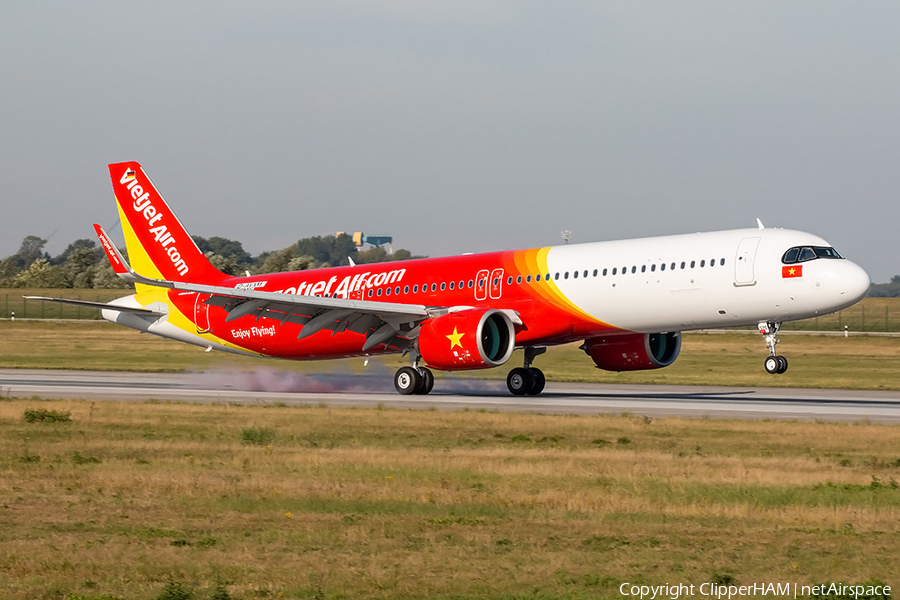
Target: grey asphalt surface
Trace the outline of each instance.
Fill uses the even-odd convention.
[[[194,402],[283,403],[291,405],[323,404],[334,407],[385,407],[447,410],[476,409],[557,414],[592,414],[629,412],[636,415],[701,418],[784,419],[900,423],[900,392],[849,390],[655,385],[628,385],[548,382],[545,392],[537,397],[513,397],[506,391],[505,382],[452,377],[438,380],[432,393],[427,396],[401,396],[394,392],[391,374],[360,375],[346,374],[302,374],[288,371],[264,370],[249,372],[219,371],[163,374],[40,370],[0,370],[0,396],[132,401],[152,400]]]

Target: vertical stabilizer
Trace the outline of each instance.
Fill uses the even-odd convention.
[[[137,162],[109,164],[110,177],[117,202],[130,264],[136,272],[146,277],[176,281],[189,281],[195,283],[216,283],[227,276],[215,269],[198,247]]]

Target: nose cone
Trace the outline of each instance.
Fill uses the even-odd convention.
[[[846,307],[854,304],[864,298],[867,294],[870,288],[871,280],[867,273],[864,269],[852,262],[846,261],[840,277],[839,288]]]

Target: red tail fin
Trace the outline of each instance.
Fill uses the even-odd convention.
[[[213,267],[200,250],[137,162],[109,164],[111,180],[118,205],[130,263],[136,272],[144,276],[177,281],[190,281],[196,283],[211,283],[221,281],[226,276]]]

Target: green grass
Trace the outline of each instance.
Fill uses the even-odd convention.
[[[900,571],[900,426],[634,418],[623,416],[558,416],[479,412],[454,412],[99,402],[4,400],[0,406],[0,595],[9,600],[76,597],[150,600],[182,588],[197,598],[379,598],[537,598],[556,599],[618,598],[619,583],[705,582],[728,577],[741,584],[772,581],[825,582],[897,581]],[[72,422],[24,423],[23,410],[36,407],[71,413]],[[267,445],[241,443],[246,430],[274,432]]]
[[[784,336],[778,350],[790,359],[790,370],[782,376],[771,376],[761,368],[766,350],[761,336],[735,333],[722,334],[684,334],[681,356],[673,365],[664,369],[624,373],[612,373],[596,369],[589,357],[573,344],[551,348],[534,363],[544,371],[549,381],[572,381],[614,383],[646,383],[704,385],[815,387],[899,390],[900,386],[900,338],[868,337]],[[362,358],[337,361],[296,362],[244,357],[205,351],[198,347],[145,335],[110,323],[4,322],[0,323],[0,368],[40,368],[161,372],[178,371],[281,369],[308,373],[390,371],[409,363],[398,355],[372,359],[372,364],[365,368]],[[505,378],[509,367],[451,375],[457,377]],[[522,353],[518,350],[507,366],[521,365]]]
[[[106,303],[117,298],[133,294],[134,290],[126,289],[65,289],[23,288],[21,289],[0,289],[0,318],[9,318],[14,314],[17,319],[29,318],[34,319],[72,319],[101,320],[100,311],[94,308],[82,307],[24,299],[23,296],[36,296],[73,299]]]

